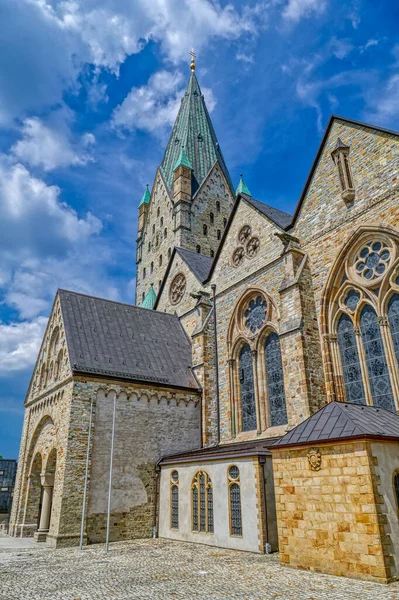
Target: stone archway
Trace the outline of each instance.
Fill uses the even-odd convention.
[[[40,516],[38,528],[34,536],[35,541],[46,541],[50,526],[53,494],[57,457],[56,449],[54,447],[49,454],[45,467],[40,474],[40,480],[42,491],[42,498]]]
[[[28,479],[27,499],[25,511],[24,528],[24,535],[29,537],[33,535],[38,526],[41,509],[42,492],[41,483],[42,461],[42,457],[40,452],[37,452],[33,458]]]

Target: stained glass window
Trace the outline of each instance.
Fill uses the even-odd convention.
[[[345,304],[349,310],[353,312],[355,311],[360,299],[360,293],[354,290],[350,290],[347,295],[345,299]]]
[[[245,325],[252,333],[256,333],[262,326],[266,319],[267,303],[265,299],[261,295],[256,298],[251,299],[246,310],[244,314],[245,320]]]
[[[249,431],[257,429],[254,383],[254,378],[252,356],[249,344],[245,344],[240,352],[239,365],[240,390],[241,394],[242,427],[242,431]]]
[[[399,508],[399,473],[396,473],[394,476],[394,490],[396,498],[397,506],[398,510]]]
[[[355,403],[366,404],[365,395],[357,344],[352,321],[347,315],[342,315],[339,321],[337,330],[338,344],[339,346],[347,401]]]
[[[179,490],[177,485],[173,485],[172,487],[171,494],[171,528],[176,529],[178,529],[179,525],[179,509],[178,511]]]
[[[391,333],[394,345],[395,353],[399,365],[399,294],[394,294],[391,299],[388,306],[388,317],[390,325]]]
[[[228,472],[229,486],[229,497],[230,519],[230,535],[242,536],[242,522],[241,501],[239,471],[238,467],[234,465],[230,467]]]
[[[265,349],[266,373],[267,378],[268,400],[269,404],[270,426],[282,425],[288,423],[287,415],[284,385],[283,369],[282,362],[280,344],[277,333],[271,333],[266,340]]]
[[[355,268],[358,275],[367,280],[370,281],[379,277],[386,271],[391,259],[391,254],[387,244],[380,241],[371,242],[370,240],[360,251],[355,260]]]
[[[374,405],[391,411],[395,411],[395,407],[385,354],[379,325],[377,315],[372,307],[368,305],[362,311],[360,319],[360,326],[365,353],[371,392]]]
[[[214,528],[213,513],[213,494],[212,483],[207,473],[200,471],[194,477],[192,485],[192,521],[193,531],[202,532],[213,532]]]

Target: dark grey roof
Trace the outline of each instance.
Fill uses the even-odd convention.
[[[259,201],[250,196],[246,194],[242,194],[243,198],[251,204],[280,227],[284,229],[291,223],[292,219],[292,215]]]
[[[357,404],[336,402],[331,402],[275,442],[273,448],[277,446],[284,446],[297,445],[365,436],[395,438],[399,439],[399,416],[386,410],[379,408]]]
[[[177,247],[176,246],[176,251],[186,263],[195,276],[202,282],[205,280],[208,275],[210,268],[212,264],[212,258],[193,251]]]
[[[71,365],[74,372],[100,375],[113,378],[155,383],[176,387],[196,389],[200,387],[191,369],[192,354],[190,342],[177,316],[63,290],[58,290]]]
[[[231,458],[242,456],[247,456],[270,455],[269,449],[278,438],[274,437],[249,441],[230,443],[209,447],[196,449],[191,451],[165,456],[159,462],[160,465],[164,464],[190,462],[210,460],[217,458]]]

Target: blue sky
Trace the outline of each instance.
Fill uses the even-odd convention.
[[[6,458],[18,457],[24,398],[56,289],[62,287],[128,302],[134,299],[137,206],[147,182],[152,183],[189,74],[189,51],[193,46],[197,54],[197,73],[234,184],[242,171],[253,196],[291,213],[294,209],[331,112],[393,129],[399,129],[399,4],[393,0],[377,2],[370,0],[283,0],[216,2],[209,0],[0,0],[1,30],[0,43],[0,452]]]

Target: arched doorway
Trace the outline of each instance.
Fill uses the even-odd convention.
[[[41,508],[41,485],[42,457],[39,451],[37,452],[32,461],[28,482],[28,487],[27,502],[25,512],[25,518],[24,520],[26,529],[32,535],[35,530],[38,526]]]

